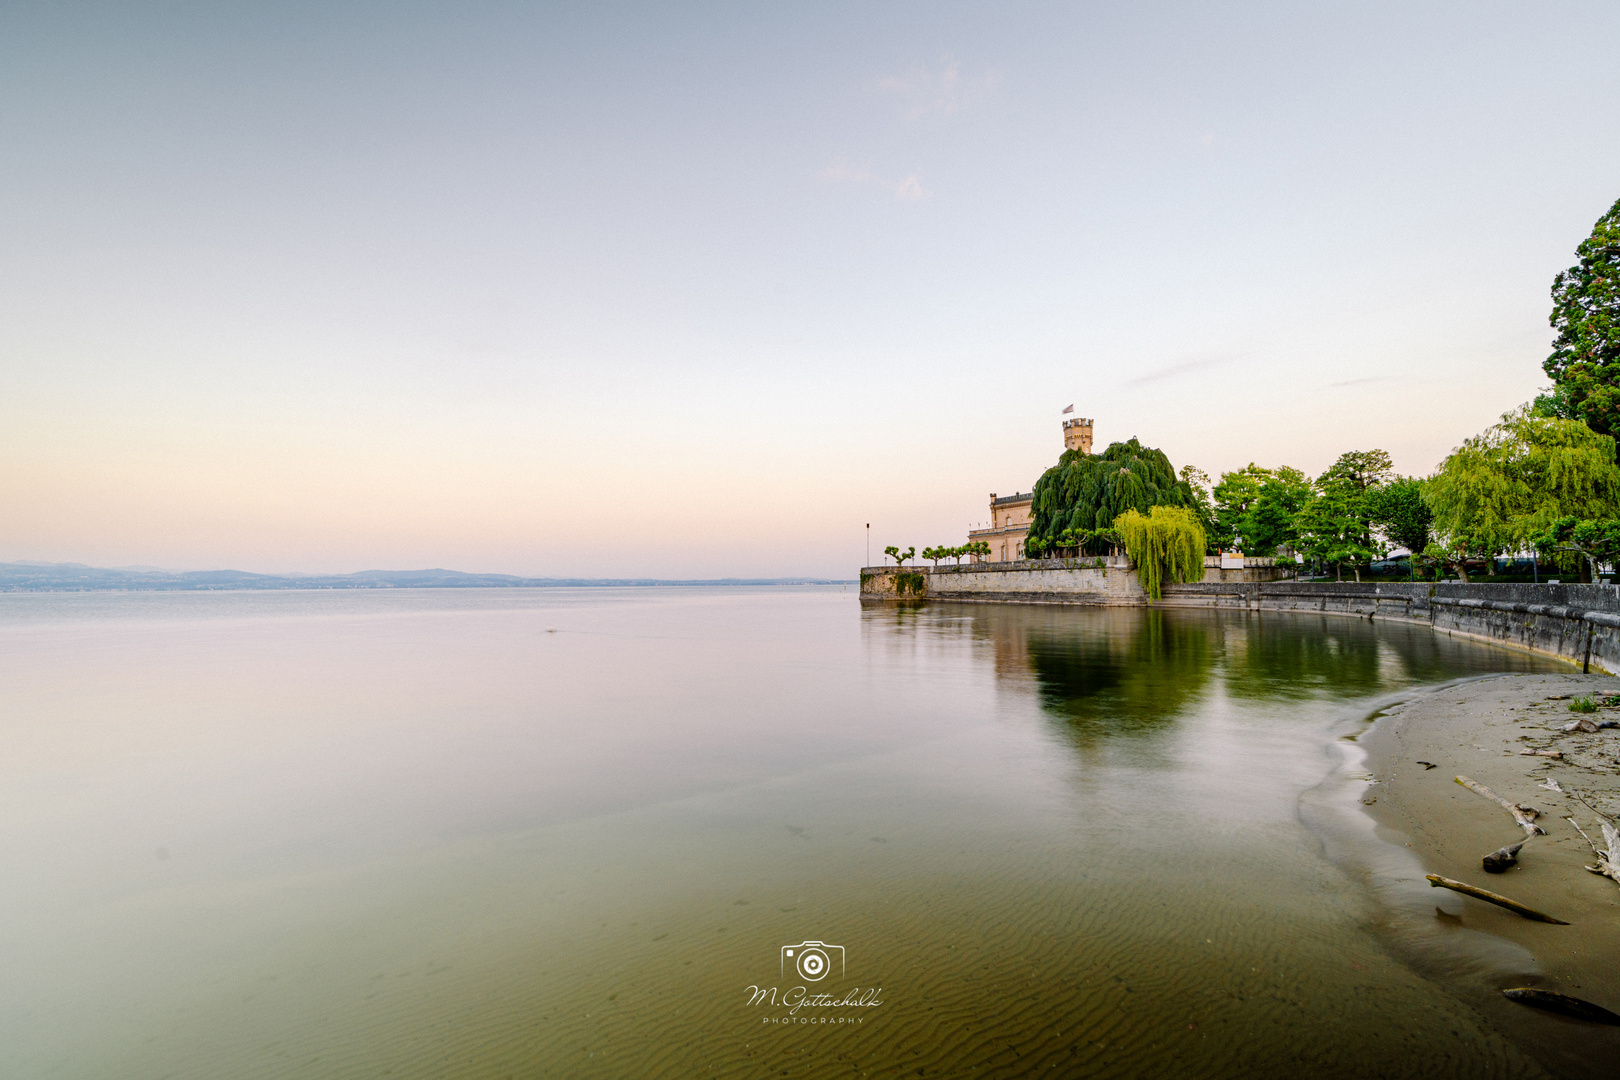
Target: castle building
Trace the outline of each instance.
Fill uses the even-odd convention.
[[[990,493],[990,519],[988,527],[969,530],[969,541],[984,541],[990,548],[989,561],[1012,561],[1024,558],[1024,542],[1028,535],[1032,513],[1032,492],[1003,496]],[[1063,421],[1064,448],[1090,455],[1093,442],[1093,419],[1075,418]]]
[[[991,522],[987,528],[969,530],[969,542],[983,541],[989,544],[991,551],[989,561],[1003,562],[1024,558],[1024,541],[1028,534],[1031,516],[1032,492],[1003,496],[990,493]]]
[[[1064,444],[1066,450],[1076,450],[1087,455],[1091,453],[1093,442],[1093,419],[1075,418],[1063,421]]]

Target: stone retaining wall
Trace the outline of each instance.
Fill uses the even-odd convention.
[[[1223,571],[1208,571],[1204,583],[1167,586],[1159,606],[1309,612],[1426,623],[1441,632],[1473,637],[1573,661],[1588,669],[1620,674],[1620,585],[1512,585],[1215,580]],[[862,600],[926,598],[957,601],[1128,606],[1142,606],[1148,602],[1129,560],[1117,557],[1037,560],[919,568],[867,567],[861,573]],[[1223,572],[1232,576],[1257,574],[1252,570]]]
[[[916,597],[987,602],[1022,602],[1097,605],[1143,605],[1147,600],[1129,560],[1121,557],[1087,557],[1068,559],[1051,559],[897,568],[892,566],[863,568],[861,575],[862,599],[907,599]]]
[[[969,601],[1053,603],[1097,605],[1140,605],[1148,602],[1131,561],[1124,555],[992,562],[898,567],[892,566],[864,567],[861,572],[861,596],[865,599],[907,599],[927,597]],[[1268,564],[1241,569],[1205,569],[1205,582],[1222,584],[1273,580],[1283,573]]]
[[[1207,583],[1166,586],[1162,606],[1241,608],[1258,611],[1306,611],[1424,622],[1440,631],[1492,641],[1581,663],[1583,668],[1620,674],[1620,587],[1608,585],[1542,585],[1524,584],[1276,582],[1248,584]]]

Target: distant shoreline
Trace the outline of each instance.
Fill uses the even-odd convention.
[[[0,563],[0,593],[57,592],[254,591],[434,588],[545,588],[596,587],[854,585],[854,580],[801,577],[695,579],[627,578],[525,578],[512,575],[468,573],[442,569],[407,571],[370,570],[346,575],[276,575],[227,570],[181,572],[142,568],[126,569],[97,568],[74,563]]]

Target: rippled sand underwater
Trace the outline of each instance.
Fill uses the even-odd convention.
[[[1558,665],[1401,626],[1307,616],[933,604],[864,606],[839,589],[649,589],[0,598],[0,712],[6,773],[0,827],[6,908],[0,1072],[21,1077],[1540,1076],[1541,1070],[1459,998],[1391,959],[1377,934],[1379,915],[1300,821],[1300,797],[1337,767],[1333,738],[1383,694],[1464,675]],[[835,995],[881,987],[878,1006],[816,1009],[750,1004],[751,990],[801,986],[780,951],[808,940],[842,947],[845,967],[814,986]]]

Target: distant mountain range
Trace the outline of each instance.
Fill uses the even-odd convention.
[[[407,571],[373,570],[344,575],[270,575],[231,570],[181,572],[149,567],[98,568],[76,563],[0,562],[0,592],[33,591],[137,590],[189,591],[222,590],[540,587],[785,585],[792,584],[848,584],[840,580],[799,578],[685,580],[642,578],[528,578],[497,574],[474,574],[442,569]]]

